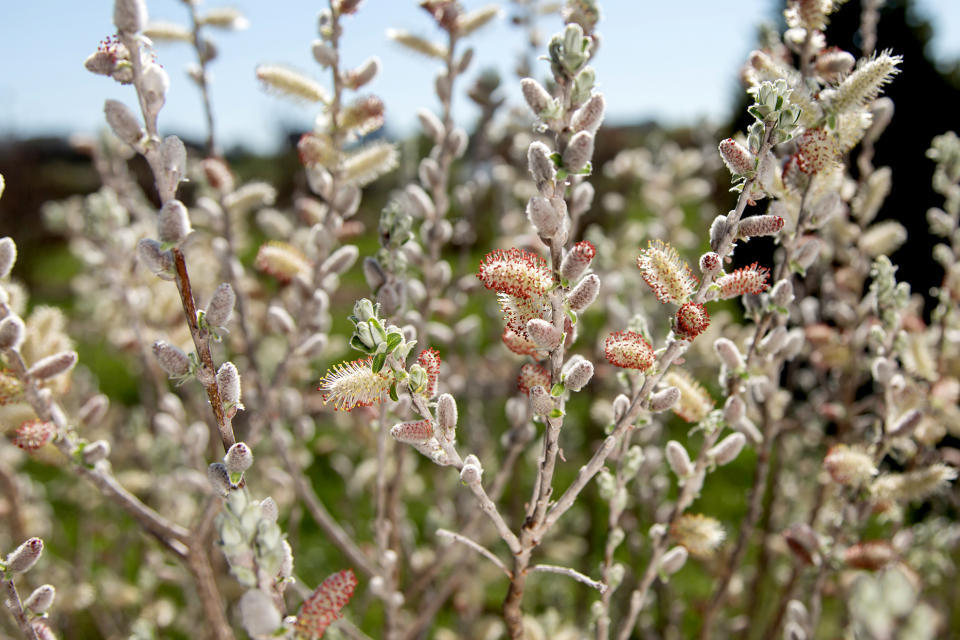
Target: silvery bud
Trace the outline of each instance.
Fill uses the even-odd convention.
[[[568,294],[567,301],[571,310],[579,313],[591,305],[596,299],[598,295],[600,287],[600,278],[595,274],[589,274],[581,280],[573,290]]]
[[[922,412],[917,409],[912,409],[901,416],[890,431],[889,434],[890,437],[903,437],[911,435],[916,427],[920,422],[923,416]]]
[[[897,370],[896,363],[888,358],[879,357],[873,360],[871,367],[871,372],[874,379],[879,383],[883,385],[887,384],[891,379]]]
[[[532,78],[525,78],[521,80],[521,88],[523,96],[534,115],[539,119],[544,112],[550,111],[553,104],[553,98],[539,82]]]
[[[666,575],[672,575],[681,569],[687,560],[688,556],[688,552],[686,548],[682,546],[675,546],[666,552],[662,557],[660,563],[660,571]]]
[[[563,368],[564,384],[565,388],[574,392],[580,391],[591,379],[594,373],[594,365],[588,360],[580,356],[573,356]]]
[[[248,589],[241,598],[239,604],[240,615],[243,626],[252,639],[264,636],[273,636],[283,625],[282,617],[275,604],[272,597],[267,593],[259,589]]]
[[[77,418],[78,422],[84,425],[92,425],[98,423],[105,416],[109,406],[109,400],[107,396],[103,394],[99,394],[90,398],[79,410],[77,414]]]
[[[282,307],[278,305],[271,305],[267,311],[267,316],[268,322],[273,329],[280,333],[293,333],[296,328],[295,322],[291,315]]]
[[[724,365],[729,369],[735,371],[743,369],[745,365],[742,357],[736,345],[730,340],[726,338],[718,338],[714,343],[714,348]]]
[[[141,77],[141,85],[143,98],[148,112],[156,115],[165,103],[165,98],[169,88],[170,82],[168,74],[159,64],[153,63],[148,63],[143,70]]]
[[[588,211],[592,204],[595,194],[595,189],[591,183],[587,182],[582,182],[573,189],[571,197],[570,213],[574,216],[578,216]]]
[[[629,409],[631,403],[629,398],[623,394],[619,394],[614,400],[612,404],[614,420],[618,423],[620,421]]]
[[[7,571],[15,574],[20,573],[24,573],[34,566],[41,554],[44,546],[42,539],[34,537],[25,541],[16,549],[7,556],[4,563]]]
[[[158,221],[158,232],[161,242],[169,244],[179,244],[190,233],[191,229],[187,208],[178,200],[168,200],[160,210]]]
[[[79,357],[75,351],[64,351],[44,358],[38,361],[31,366],[27,373],[28,376],[40,381],[47,380],[67,372],[75,366]]]
[[[9,315],[0,322],[0,350],[18,350],[23,341],[25,330],[24,324],[21,318],[15,315]]]
[[[475,455],[471,454],[464,459],[460,475],[461,481],[468,485],[477,484],[480,482],[483,470],[479,460]]]
[[[173,273],[173,258],[171,253],[163,249],[159,242],[152,239],[144,238],[139,241],[137,247],[137,253],[140,260],[151,272],[165,280],[171,280],[174,278]]]
[[[811,237],[803,241],[794,259],[795,262],[803,269],[808,269],[816,260],[818,256],[820,248],[820,243],[817,238]]]
[[[755,447],[763,442],[763,435],[753,422],[748,417],[742,417],[735,422],[731,423],[732,428],[744,434],[751,442]]]
[[[447,138],[445,144],[448,151],[456,158],[462,157],[466,151],[469,143],[469,139],[466,131],[458,127],[453,130]]]
[[[433,201],[421,186],[411,183],[406,188],[404,192],[406,196],[407,200],[415,211],[418,217],[425,219],[429,219],[433,217],[436,210]]]
[[[529,398],[531,408],[535,415],[546,416],[553,410],[554,406],[553,398],[544,387],[537,385],[530,389]]]
[[[332,203],[334,210],[340,213],[344,219],[348,218],[356,213],[359,207],[362,197],[362,193],[359,188],[354,185],[346,185],[338,189],[335,195]]]
[[[440,143],[445,138],[446,132],[444,125],[440,120],[433,112],[426,109],[418,109],[417,115],[424,133],[436,143]]]
[[[108,458],[111,450],[110,444],[105,440],[98,440],[86,445],[83,450],[83,462],[88,465],[93,465],[100,461]]]
[[[17,256],[17,248],[15,242],[9,237],[0,238],[0,279],[8,277],[15,263]]]
[[[535,141],[528,147],[528,169],[539,192],[544,195],[549,196],[553,195],[553,184],[556,177],[556,168],[553,161],[550,157],[552,152],[543,142]]]
[[[239,373],[235,365],[231,362],[226,362],[218,369],[216,377],[220,398],[226,414],[228,418],[233,418],[237,411],[244,408],[240,400],[241,396],[241,386]]]
[[[153,352],[159,363],[166,373],[172,377],[181,377],[187,375],[190,370],[190,362],[186,354],[177,347],[163,340],[158,340],[152,345]]]
[[[346,245],[339,248],[324,261],[321,266],[321,270],[327,273],[341,274],[350,269],[356,261],[359,256],[359,249],[354,245]]]
[[[702,273],[706,276],[712,276],[717,274],[720,270],[722,265],[721,260],[718,254],[712,251],[703,254],[700,259],[699,264]]]
[[[337,55],[334,49],[320,40],[315,40],[312,45],[312,52],[315,59],[322,67],[327,67],[333,66],[337,61]]]
[[[548,199],[540,196],[533,196],[528,202],[526,209],[526,214],[530,222],[541,237],[551,239],[556,235],[563,225],[565,212],[565,204],[563,211],[559,211]]]
[[[535,318],[528,321],[526,327],[527,333],[532,342],[540,348],[545,349],[552,349],[558,345],[562,337],[562,331],[549,322],[538,318]]]
[[[254,458],[251,450],[244,442],[237,442],[229,448],[224,458],[224,463],[229,473],[241,473],[247,470],[253,464]]]
[[[114,11],[113,20],[115,25],[120,32],[131,34],[140,33],[144,28],[148,19],[148,14],[146,5],[144,0],[116,0],[114,7]]]
[[[233,487],[227,468],[223,463],[213,463],[208,466],[207,476],[211,486],[216,494],[222,497],[226,497],[230,492]]]
[[[205,311],[205,316],[209,325],[215,327],[220,327],[225,326],[229,322],[236,299],[232,286],[228,283],[221,283],[217,288],[211,298]]]
[[[114,100],[106,100],[104,107],[104,112],[106,120],[111,129],[120,140],[132,146],[138,143],[145,134],[140,122],[129,108],[121,102]]]
[[[260,508],[262,517],[269,522],[277,523],[279,516],[278,506],[272,497],[267,497],[260,502]]]
[[[782,279],[775,284],[772,293],[772,297],[775,304],[780,307],[786,307],[794,301],[794,294],[792,282],[787,279]]]
[[[456,427],[458,419],[458,412],[456,402],[452,395],[448,393],[444,393],[438,398],[436,412],[436,421],[441,430],[451,432]]]
[[[660,391],[655,393],[650,397],[649,406],[650,411],[655,412],[662,412],[670,409],[679,402],[681,394],[678,388],[674,386],[670,386]]]
[[[732,462],[739,455],[746,443],[746,437],[741,433],[737,432],[729,435],[713,447],[707,453],[708,457],[714,461],[717,465],[722,466]]]
[[[564,168],[571,173],[576,173],[584,169],[593,155],[594,147],[594,135],[588,131],[580,131],[572,137],[562,155],[562,160]]]
[[[349,83],[350,87],[355,90],[360,88],[372,81],[378,75],[380,68],[380,59],[374,56],[368,59],[348,75]]]
[[[424,186],[432,189],[440,186],[443,180],[443,175],[436,160],[430,157],[425,157],[420,162],[418,172],[418,176],[421,182]]]
[[[694,467],[687,451],[679,442],[672,440],[667,443],[665,448],[665,452],[668,463],[671,469],[678,478],[683,479],[691,477],[694,471]]]
[[[788,333],[786,328],[782,326],[778,326],[762,339],[758,345],[759,349],[763,354],[774,355],[782,349],[786,342]]]
[[[378,290],[386,281],[386,275],[378,261],[375,258],[367,256],[364,260],[362,264],[363,271],[368,287],[374,291]]]
[[[805,343],[805,335],[801,329],[797,328],[788,331],[787,339],[780,356],[786,361],[790,361],[800,354]]]
[[[24,608],[35,614],[41,614],[47,611],[54,602],[56,591],[54,586],[49,584],[44,584],[34,590],[28,598],[23,603]]]
[[[574,114],[571,124],[572,131],[587,131],[594,135],[603,121],[605,106],[604,97],[602,93],[596,93]]]

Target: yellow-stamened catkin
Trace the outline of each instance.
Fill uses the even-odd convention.
[[[443,45],[436,43],[430,41],[403,30],[389,29],[387,32],[387,37],[401,45],[415,52],[441,60],[445,59],[447,50]]]
[[[658,239],[648,243],[648,248],[642,251],[637,260],[637,266],[641,271],[643,279],[651,288],[661,303],[671,302],[677,304],[683,304],[696,291],[698,280],[687,263],[681,259],[675,249],[668,244]]]
[[[392,381],[390,377],[374,372],[371,367],[371,358],[339,363],[330,368],[322,379],[318,390],[322,391],[324,404],[333,402],[336,410],[344,410],[349,411],[359,406],[370,406],[381,401],[385,392],[389,390]]]
[[[942,490],[948,483],[957,478],[957,469],[942,463],[937,463],[923,469],[904,473],[888,473],[876,479],[871,486],[871,493],[879,499],[884,500],[907,502],[922,500]]]
[[[673,407],[673,411],[684,420],[693,423],[701,422],[714,409],[714,402],[705,389],[688,373],[681,369],[672,369],[664,376],[663,383],[668,386],[674,386],[679,389],[681,396],[679,402]]]
[[[277,65],[259,65],[256,70],[256,76],[267,87],[283,95],[312,102],[329,102],[329,98],[323,87],[312,79],[292,69]]]
[[[351,154],[345,159],[341,176],[345,183],[361,187],[366,185],[395,168],[398,162],[398,154],[394,145],[384,142],[374,142]]]
[[[878,96],[883,86],[890,82],[895,74],[899,73],[898,65],[902,62],[902,56],[892,56],[889,51],[884,51],[874,58],[862,64],[840,84],[836,91],[830,94],[830,103],[834,113],[841,113],[864,106]]]
[[[670,530],[671,537],[679,544],[686,548],[691,554],[701,557],[711,556],[725,538],[725,532],[720,522],[713,518],[700,514],[685,514],[674,522]]]

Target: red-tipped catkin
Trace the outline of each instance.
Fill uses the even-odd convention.
[[[740,296],[746,294],[758,294],[763,292],[769,287],[767,283],[770,273],[768,268],[760,267],[756,262],[751,265],[737,270],[720,278],[716,282],[720,289],[720,298],[726,299]]]
[[[38,361],[31,366],[27,373],[30,377],[40,381],[47,380],[67,372],[75,366],[78,360],[78,354],[74,351],[65,351],[44,358]]]
[[[248,446],[242,442],[237,442],[229,448],[224,458],[224,463],[230,473],[240,473],[245,471],[252,466],[254,459],[252,452]]]
[[[552,275],[544,259],[539,255],[516,248],[506,250],[497,250],[487,254],[481,264],[477,276],[483,283],[486,288],[524,299],[541,295],[552,283]]]
[[[607,337],[605,344],[605,356],[610,363],[618,367],[636,369],[646,372],[653,364],[655,359],[653,350],[649,343],[639,333],[631,331],[619,331]]]
[[[549,372],[544,367],[530,363],[522,365],[517,381],[518,389],[525,394],[529,395],[532,388],[538,386],[549,388],[551,379]]]
[[[710,276],[714,275],[720,271],[722,264],[719,255],[713,251],[702,254],[699,263],[700,269],[704,276]]]
[[[38,450],[51,441],[56,433],[56,427],[52,422],[36,419],[23,422],[15,431],[12,441],[18,447],[25,450],[32,451]]]
[[[723,161],[732,174],[740,176],[746,175],[754,170],[756,165],[756,158],[748,149],[738,142],[731,138],[727,138],[719,144],[719,151]]]
[[[393,426],[390,431],[391,436],[399,442],[407,444],[422,444],[428,442],[434,435],[434,431],[432,423],[428,420],[419,420],[421,421],[399,423]]]
[[[528,321],[526,327],[527,335],[534,344],[539,348],[548,350],[552,349],[558,345],[562,337],[562,331],[546,320],[538,319],[535,318]]]
[[[676,335],[686,340],[692,340],[702,333],[708,328],[710,321],[710,317],[703,304],[688,302],[681,306],[676,315]]]
[[[593,244],[588,241],[582,241],[576,243],[564,257],[561,263],[560,272],[561,277],[571,283],[577,281],[584,272],[589,266],[596,254],[596,250]]]
[[[797,160],[798,167],[803,173],[810,174],[818,173],[837,161],[839,154],[839,148],[834,138],[824,128],[806,130],[799,138]]]
[[[439,373],[441,362],[439,352],[432,348],[428,348],[419,354],[417,361],[424,369],[427,374],[427,387],[423,394],[428,398],[432,398],[437,394]]]
[[[12,573],[24,573],[34,566],[41,554],[44,546],[43,540],[37,537],[33,537],[25,541],[16,549],[7,556],[5,560],[6,570]]]
[[[738,235],[743,238],[774,235],[780,231],[783,227],[785,222],[782,217],[773,215],[758,215],[745,218],[739,223],[738,230]]]

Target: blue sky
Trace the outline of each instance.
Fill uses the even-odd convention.
[[[672,123],[689,122],[699,117],[725,118],[737,87],[737,71],[753,42],[757,23],[772,17],[776,0],[673,0],[669,2],[606,0],[600,29],[604,41],[595,63],[599,85],[607,97],[608,119],[628,123],[655,117]],[[102,126],[102,102],[110,97],[135,105],[131,89],[84,71],[82,61],[112,29],[112,1],[37,0],[7,4],[0,36],[0,136],[79,132],[92,133]],[[316,35],[316,13],[326,2],[298,0],[235,0],[231,3],[250,19],[250,29],[237,33],[215,32],[221,56],[211,65],[218,138],[228,145],[239,142],[265,150],[278,142],[283,125],[309,130],[315,113],[314,106],[290,104],[261,90],[253,74],[258,63],[285,63],[328,83],[328,76],[313,60],[309,48]],[[437,63],[408,52],[386,39],[385,31],[393,26],[437,39],[441,35],[414,0],[366,0],[357,15],[345,19],[344,62],[357,66],[372,54],[381,57],[384,72],[367,89],[386,100],[388,124],[395,132],[411,128],[418,106],[437,107],[431,88]],[[157,57],[171,75],[172,87],[160,119],[160,131],[203,139],[199,94],[183,72],[192,55],[186,44],[159,45]],[[467,80],[486,67],[500,68],[508,99],[515,103],[520,98],[511,69],[524,43],[523,36],[503,18],[470,39],[477,52]],[[937,55],[960,59],[960,0],[918,0],[919,13],[931,19],[937,30],[933,46]],[[186,12],[180,0],[147,0],[152,18],[186,23]],[[472,124],[477,112],[464,97],[455,104],[455,119]],[[556,17],[540,21],[546,36],[559,28]],[[489,4],[482,0],[464,0],[468,10]],[[539,76],[546,72],[546,63],[539,63]],[[208,0],[204,6],[221,6]]]

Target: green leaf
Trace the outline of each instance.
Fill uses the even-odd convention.
[[[403,338],[402,334],[398,333],[388,333],[386,344],[386,349],[387,353],[391,353],[403,342]]]
[[[558,408],[554,408],[548,415],[549,418],[560,418],[564,416],[565,415],[564,411]]]
[[[576,326],[578,319],[576,312],[570,309],[566,309],[567,316],[569,317],[573,326]]]
[[[551,396],[558,397],[562,395],[565,391],[565,387],[564,383],[561,382],[554,384],[551,390]]]
[[[358,336],[354,335],[350,341],[350,346],[354,349],[365,353],[369,353],[370,349],[362,342]]]
[[[372,369],[374,373],[379,373],[382,369],[385,363],[386,357],[386,353],[379,353],[374,356],[372,364]]]
[[[399,401],[399,397],[397,391],[397,381],[395,380],[391,385],[389,390],[389,394],[390,398],[394,401]]]

